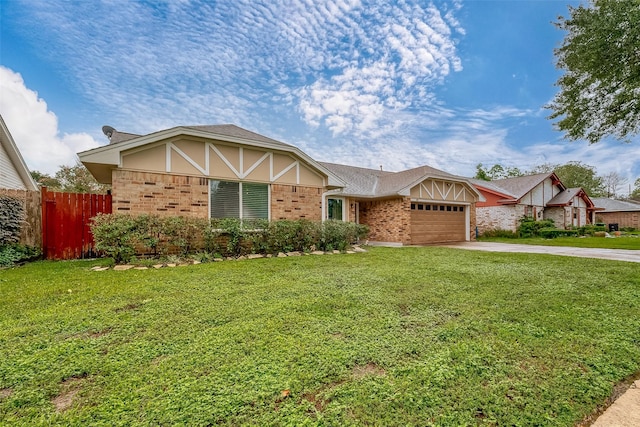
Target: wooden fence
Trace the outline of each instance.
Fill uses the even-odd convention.
[[[81,259],[95,256],[94,241],[90,229],[90,220],[99,213],[112,213],[112,202],[111,195],[49,192],[45,187],[41,191],[42,203],[42,240],[43,254],[46,259]]]

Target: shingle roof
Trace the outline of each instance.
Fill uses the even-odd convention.
[[[561,192],[547,202],[547,206],[565,206],[571,203],[574,197],[580,193],[585,193],[581,188],[568,188]]]
[[[267,137],[232,124],[223,124],[221,125],[209,125],[187,126],[181,126],[185,128],[208,132],[210,133],[249,140],[259,142],[263,142],[291,147],[291,145],[272,139]]]
[[[508,191],[504,188],[498,186],[492,181],[487,181],[473,178],[468,180],[475,186],[485,188],[494,192],[502,194],[510,197],[515,199],[516,196]]]
[[[515,199],[520,199],[535,187],[553,174],[554,173],[542,173],[540,174],[529,175],[525,176],[501,179],[492,181],[492,182],[496,187],[501,188],[505,191],[514,196]]]
[[[364,197],[382,197],[396,195],[400,192],[408,187],[416,184],[427,177],[439,177],[444,179],[461,180],[467,181],[466,178],[460,177],[429,166],[422,166],[399,172],[393,172],[370,169],[338,164],[319,162],[325,167],[344,180],[347,184],[343,192],[343,194]]]
[[[640,204],[632,202],[626,201],[617,200],[608,198],[593,198],[592,200],[597,208],[603,208],[602,212],[613,212],[636,211],[640,211]]]
[[[379,179],[394,172],[383,171],[331,163],[318,162],[323,166],[345,181],[346,185],[343,191],[344,194],[353,195],[369,196],[372,197],[376,196],[376,190],[379,184]]]
[[[275,140],[232,124],[223,124],[221,125],[207,125],[185,126],[179,126],[182,128],[188,129],[220,135],[248,140],[258,142],[264,142],[288,147],[292,147],[291,145]],[[145,135],[140,135],[131,133],[123,132],[113,129],[110,139],[110,144],[115,144],[131,140]]]
[[[115,144],[133,139],[142,136],[142,135],[135,134],[123,132],[118,131],[114,129],[112,133],[111,132],[111,137],[109,138],[110,144]]]

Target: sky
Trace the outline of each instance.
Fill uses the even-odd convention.
[[[98,1],[0,0],[0,112],[30,169],[52,174],[61,166],[76,163],[76,153],[109,143],[100,128],[105,124],[127,133],[146,134],[175,126],[231,123],[295,146],[317,160],[394,171],[427,165],[458,175],[474,176],[479,162],[488,168],[495,164],[527,170],[542,164],[562,164],[575,160],[594,167],[599,175],[616,172],[628,180],[625,188],[640,176],[640,137],[628,143],[610,140],[591,145],[584,141],[569,142],[554,127],[544,106],[554,98],[558,76],[553,51],[561,43],[565,33],[553,25],[559,16],[568,16],[568,6],[581,4],[572,0],[451,1],[401,0],[219,0]]]

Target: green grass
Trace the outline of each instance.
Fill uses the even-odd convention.
[[[479,241],[519,244],[524,244],[550,246],[562,246],[575,247],[594,248],[617,249],[640,250],[640,236],[636,234],[630,234],[617,237],[608,238],[602,237],[592,237],[588,236],[582,237],[560,237],[552,239],[536,238],[515,238],[481,237]]]
[[[616,383],[640,371],[640,277],[637,264],[544,255],[490,253],[430,247],[422,248],[371,248],[367,254],[295,257],[226,262],[144,271],[88,271],[97,262],[39,262],[0,272],[0,425],[319,425],[547,425],[572,426],[604,404]]]

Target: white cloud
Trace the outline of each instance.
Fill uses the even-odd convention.
[[[7,68],[0,66],[0,113],[3,117],[7,126],[30,170],[37,170],[45,173],[54,174],[61,165],[74,165],[77,158],[76,153],[99,145],[92,137],[84,133],[67,134],[59,135],[58,120],[55,114],[49,110],[45,101],[38,97],[37,93],[26,87],[21,75]]]

